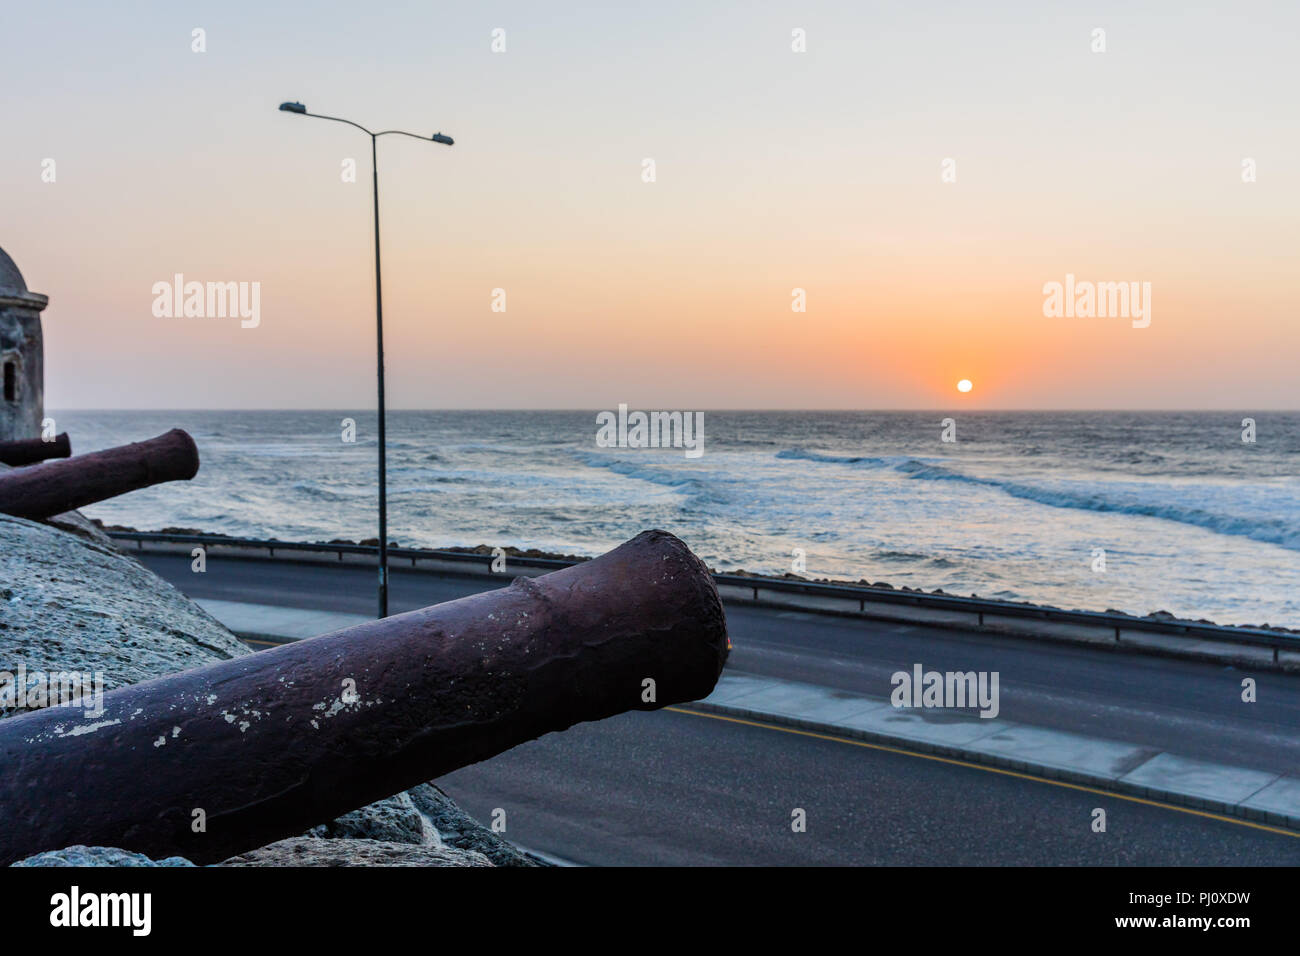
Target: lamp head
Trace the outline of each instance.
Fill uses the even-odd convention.
[[[450,137],[442,134],[439,132],[434,134],[430,137],[431,141],[443,144],[450,146],[454,144],[454,140]]]
[[[288,112],[304,114],[308,111],[305,105],[299,102],[284,102],[279,105],[279,110]]]

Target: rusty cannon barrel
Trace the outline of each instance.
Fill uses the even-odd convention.
[[[54,458],[68,458],[72,452],[68,434],[64,431],[48,441],[38,438],[0,442],[0,463],[15,467],[28,465]]]
[[[191,479],[199,469],[198,451],[191,436],[182,429],[173,429],[155,438],[28,468],[0,473],[0,513],[36,520],[41,520],[131,491],[168,481]]]
[[[101,711],[50,707],[0,721],[0,864],[73,844],[117,846],[159,857],[179,854],[199,863],[211,863],[304,831],[346,812],[573,724],[702,698],[711,692],[726,660],[725,616],[710,572],[682,541],[664,531],[646,531],[599,558],[495,590],[108,692]]]

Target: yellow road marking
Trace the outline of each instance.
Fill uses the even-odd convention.
[[[247,644],[254,644],[272,647],[281,646],[287,643],[294,643],[290,640],[282,641],[268,641],[249,638],[240,638],[241,641]]]
[[[670,706],[666,710],[688,715],[708,718],[903,755],[954,765],[1122,800],[1229,823],[1289,837],[1300,838],[1300,833],[1242,819],[1068,782],[938,755],[908,750],[903,748],[723,715]]]

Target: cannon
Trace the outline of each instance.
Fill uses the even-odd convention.
[[[64,432],[59,434],[49,441],[42,439],[28,439],[0,442],[0,463],[16,467],[32,464],[54,458],[68,458],[72,452],[68,434]]]
[[[728,656],[725,616],[710,572],[682,541],[665,531],[646,531],[599,558],[495,590],[111,691],[92,717],[72,708],[50,707],[0,721],[0,866],[38,852],[75,844],[116,846],[158,857],[180,855],[207,864],[302,832],[339,815],[579,722],[703,698],[711,692]]]
[[[0,513],[36,520],[41,520],[131,491],[168,481],[191,479],[199,469],[198,451],[191,436],[182,429],[173,429],[155,438],[27,468],[0,473]]]

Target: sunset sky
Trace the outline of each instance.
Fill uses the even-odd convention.
[[[369,140],[351,128],[276,111],[284,99],[370,126],[453,135],[453,148],[396,137],[379,140],[390,407],[927,408],[1300,408],[1300,128],[1296,121],[1300,8],[1295,3],[1159,4],[674,3],[282,4],[223,3],[32,3],[7,14],[0,244],[51,304],[45,315],[48,408],[368,408],[373,404],[374,320]],[[1045,318],[1042,285],[1066,277],[1151,283],[1152,325],[1135,330],[1126,318]],[[190,280],[261,283],[261,325],[244,330],[237,319],[154,317],[152,286],[178,273]],[[806,289],[807,312],[791,312],[791,289]],[[340,181],[344,159],[357,159],[357,182]],[[793,29],[806,30],[807,53],[791,51]],[[506,290],[507,312],[490,311],[495,288]],[[506,52],[491,52],[493,29],[505,29]],[[941,182],[943,159],[955,159],[956,182]],[[206,30],[206,52],[191,51],[193,29]],[[1256,161],[1257,182],[1242,182],[1244,158]],[[644,158],[655,160],[657,182],[642,182]],[[1106,52],[1091,52],[1096,27],[1105,29]],[[56,182],[42,182],[44,159],[55,160]]]

